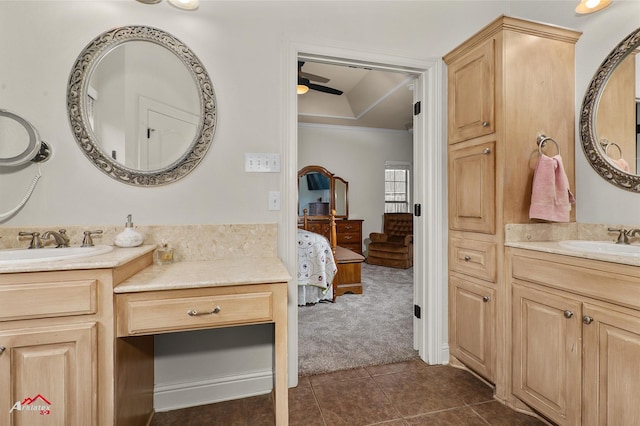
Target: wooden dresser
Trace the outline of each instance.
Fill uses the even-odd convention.
[[[337,245],[351,250],[361,255],[362,255],[362,219],[336,219]],[[329,239],[330,237],[330,222],[328,218],[324,219],[313,219],[308,221],[308,230],[322,235]]]

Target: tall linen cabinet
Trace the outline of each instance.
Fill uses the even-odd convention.
[[[505,16],[501,16],[445,56],[444,60],[448,68],[448,154],[449,286],[449,344],[452,364],[462,364],[495,385],[496,399],[516,404],[511,395],[510,375],[511,359],[508,290],[504,267],[505,224],[531,222],[528,215],[534,169],[539,156],[538,136],[545,133],[559,145],[547,142],[542,151],[550,156],[561,153],[571,188],[575,190],[574,164],[575,108],[575,45],[581,33],[571,30]],[[575,221],[575,212],[571,213],[571,221]]]

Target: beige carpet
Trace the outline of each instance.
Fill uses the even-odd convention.
[[[299,375],[309,375],[368,366],[398,362],[418,357],[417,351],[413,350],[413,268],[404,270],[373,265],[362,263],[363,295],[348,294],[338,297],[335,303],[321,303],[310,306],[298,307],[299,337]]]

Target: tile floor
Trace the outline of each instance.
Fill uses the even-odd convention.
[[[301,377],[298,386],[289,390],[289,426],[375,425],[396,426],[423,425],[502,425],[506,426],[529,425],[545,425],[535,418],[513,411],[492,399],[492,389],[468,372],[448,366],[429,366],[418,359],[396,364],[377,366],[305,377]],[[150,426],[185,426],[216,425],[233,426],[274,425],[271,395],[254,397],[156,414]]]

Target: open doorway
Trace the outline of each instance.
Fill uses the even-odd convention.
[[[370,232],[383,233],[385,213],[404,213],[405,223],[411,225],[413,178],[413,90],[417,74],[408,71],[373,69],[367,65],[316,62],[307,58],[299,58],[299,85],[306,85],[310,90],[298,95],[298,169],[320,166],[348,182],[347,209],[337,220],[337,245],[367,256]],[[308,296],[318,290],[315,285],[299,287],[298,334],[299,373],[304,376],[371,365],[399,362],[416,357],[412,317],[414,301],[413,267],[407,261],[401,268],[391,267],[383,261],[381,265],[362,264],[357,266],[361,272],[355,294],[344,294],[341,287],[333,304]],[[308,190],[305,180],[300,180],[298,212],[305,206],[313,206],[319,203],[302,203],[303,195],[324,193]],[[306,273],[317,259],[306,259],[310,251],[302,244],[300,263]],[[320,213],[308,216],[311,230],[317,232],[318,225],[326,221]]]
[[[297,61],[301,59],[346,65],[366,66],[373,69],[396,70],[417,74],[414,95],[421,103],[421,113],[414,118],[414,140],[414,203],[423,206],[421,215],[414,221],[414,233],[420,236],[414,246],[414,256],[423,259],[414,266],[414,299],[421,312],[421,318],[414,318],[414,336],[420,357],[430,363],[446,363],[448,359],[446,340],[446,231],[446,174],[445,153],[443,123],[442,119],[444,107],[442,91],[444,69],[441,60],[423,60],[323,46],[295,45],[291,44],[285,56],[284,82],[292,87],[297,81]],[[282,180],[284,193],[282,216],[284,226],[279,236],[285,241],[282,257],[290,271],[295,271],[297,262],[296,244],[297,222],[297,144],[298,140],[297,93],[288,90],[285,99],[285,111],[283,147],[283,164],[289,164]],[[292,282],[289,289],[289,385],[297,385],[298,342],[296,290],[296,283]]]

